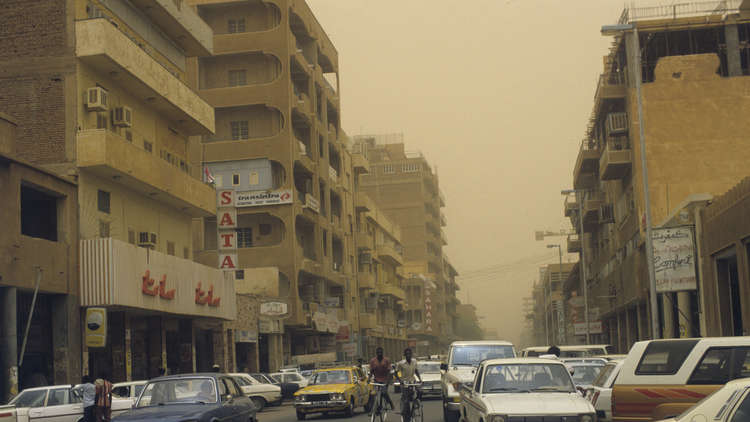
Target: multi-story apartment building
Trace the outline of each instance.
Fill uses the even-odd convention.
[[[407,297],[405,312],[409,338],[416,340],[418,353],[441,353],[454,336],[457,300],[454,295],[458,287],[455,281],[456,271],[444,257],[442,247],[448,242],[443,229],[447,222],[441,210],[445,205],[445,198],[439,188],[437,175],[421,153],[406,152],[402,136],[383,135],[373,136],[355,136],[355,148],[367,154],[371,165],[370,172],[359,177],[359,190],[371,198],[375,203],[401,230],[401,239],[404,261],[403,272]]]
[[[195,148],[199,152],[193,165],[203,164],[220,189],[232,189],[243,198],[238,204],[237,253],[237,270],[262,267],[279,267],[279,299],[289,306],[282,340],[263,345],[261,354],[283,355],[286,363],[314,362],[312,355],[337,351],[337,332],[343,327],[345,332],[357,315],[357,304],[350,295],[355,274],[353,228],[353,180],[358,171],[367,171],[360,159],[354,162],[345,147],[345,136],[341,133],[338,82],[338,53],[304,0],[236,1],[190,0],[191,4],[213,30],[213,55],[194,59],[189,67],[190,82],[216,111],[216,132],[203,136]],[[201,221],[202,233],[196,244],[199,262],[215,266],[218,262],[216,220],[211,218]]]
[[[405,315],[406,295],[403,285],[401,270],[403,263],[403,249],[401,243],[401,231],[366,194],[358,191],[355,195],[356,220],[355,225],[355,236],[357,249],[359,308],[359,335],[362,340],[361,348],[363,356],[374,356],[377,347],[383,347],[386,355],[395,358],[401,356],[403,350],[407,345],[407,335]]]
[[[582,269],[587,276],[589,306],[599,308],[605,332],[592,336],[592,341],[610,342],[625,352],[634,341],[650,337],[650,318],[658,318],[662,324],[678,314],[689,316],[692,327],[698,327],[699,308],[695,290],[659,293],[659,315],[651,315],[648,305],[649,285],[645,253],[645,203],[639,132],[644,131],[652,226],[658,228],[668,220],[673,209],[694,194],[716,195],[726,191],[747,174],[746,166],[750,153],[743,143],[750,124],[743,116],[750,103],[744,93],[750,86],[747,43],[750,39],[749,20],[736,1],[686,3],[667,7],[627,8],[616,26],[603,26],[603,33],[615,36],[595,93],[593,112],[575,164],[573,179],[577,195],[566,202],[565,211],[580,235],[569,248],[572,252],[582,247],[584,260]],[[698,330],[680,333],[679,324],[672,324],[663,336],[698,335]],[[643,128],[639,127],[637,76],[642,80],[641,99]]]
[[[82,307],[107,307],[109,336],[104,347],[84,347],[83,372],[108,372],[113,380],[144,379],[158,374],[160,368],[185,371],[208,370],[214,362],[226,368],[234,367],[232,342],[222,323],[235,318],[234,284],[218,270],[194,263],[191,231],[192,219],[216,214],[215,189],[190,174],[189,137],[214,134],[214,109],[187,85],[189,57],[210,55],[213,50],[213,31],[186,3],[172,0],[88,0],[42,1],[4,1],[0,16],[3,35],[0,40],[0,107],[18,121],[17,156],[77,182],[78,233],[80,237],[80,300]]]

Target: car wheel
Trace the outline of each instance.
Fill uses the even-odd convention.
[[[266,403],[265,399],[261,397],[252,397],[251,400],[256,409],[257,412],[261,411],[264,407],[265,407]]]
[[[301,420],[299,421],[305,420],[306,416],[306,414],[302,412],[298,411],[296,413],[297,420]]]
[[[352,417],[354,414],[354,398],[351,398],[351,399],[345,413],[347,417]]]

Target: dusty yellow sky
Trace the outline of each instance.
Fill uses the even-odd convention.
[[[528,295],[541,262],[557,262],[557,250],[545,249],[545,242],[534,242],[533,230],[567,228],[569,224],[563,216],[560,190],[572,186],[572,170],[592,104],[595,85],[611,40],[599,34],[602,25],[615,23],[624,6],[621,0],[307,0],[339,51],[343,128],[350,134],[403,132],[409,149],[421,150],[438,169],[441,187],[447,198],[447,253],[460,272],[475,275],[461,280],[463,302],[469,294],[485,323],[507,339],[518,343],[520,338],[522,297]],[[522,261],[478,279],[473,270]],[[563,241],[552,237],[547,244]]]

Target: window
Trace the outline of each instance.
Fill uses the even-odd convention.
[[[477,393],[481,391],[481,387],[483,372],[484,367],[480,367],[480,368],[476,376],[474,384],[474,389]]]
[[[247,85],[247,79],[246,70],[230,70],[228,73],[229,85],[230,87]]]
[[[45,403],[45,399],[47,395],[47,390],[33,390],[31,391],[25,391],[20,394],[14,399],[9,403],[18,407],[43,407]]]
[[[175,243],[171,241],[167,241],[167,254],[173,256],[175,255]]]
[[[233,174],[232,177],[232,185],[235,186],[241,185],[240,184],[240,178],[239,174]]]
[[[229,19],[228,22],[228,33],[238,33],[245,32],[245,19],[243,18],[241,19]]]
[[[151,142],[144,140],[144,150],[145,150],[150,153],[152,153],[153,148],[153,144]]]
[[[259,183],[259,173],[256,171],[251,171],[249,175],[249,185],[258,185]]]
[[[678,371],[689,354],[697,343],[697,340],[674,340],[670,341],[653,341],[647,347],[635,371],[636,375],[673,375]]]
[[[103,238],[107,238],[110,237],[110,223],[106,221],[100,220],[99,221],[99,237]]]
[[[736,409],[735,413],[732,418],[730,422],[744,422],[750,420],[750,394],[746,394],[742,402]]]
[[[183,258],[185,259],[189,259],[189,257],[190,253],[189,248],[185,247],[183,250]]]
[[[110,214],[110,192],[105,191],[101,190],[98,190],[97,195],[97,202],[98,210],[105,213]]]
[[[106,114],[101,113],[97,113],[97,129],[107,129],[107,119]]]
[[[252,228],[236,228],[237,238],[237,248],[247,248],[252,247]]]
[[[271,234],[272,228],[270,224],[260,224],[259,227],[259,231],[260,235],[266,236]]]
[[[244,280],[244,270],[236,270],[235,273],[235,279],[238,280]]]
[[[230,121],[231,131],[231,135],[233,140],[241,140],[249,138],[248,121]]]
[[[21,233],[27,236],[54,241],[58,241],[58,229],[57,198],[39,190],[26,186],[21,185]]]
[[[50,390],[47,403],[47,406],[55,406],[59,405],[68,404],[68,394],[70,390],[67,388],[58,388]]]
[[[383,173],[386,174],[390,174],[395,173],[394,166],[391,164],[384,164],[383,167]]]
[[[687,384],[712,385],[722,385],[734,379],[750,377],[750,372],[747,368],[750,347],[737,348],[712,348],[706,351],[690,378]]]
[[[134,230],[128,230],[128,243],[133,244],[135,244],[135,234]]]

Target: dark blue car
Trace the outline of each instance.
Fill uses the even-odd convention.
[[[240,388],[232,378],[224,374],[200,373],[160,377],[150,380],[141,393],[132,410],[113,418],[113,422],[143,422],[147,421],[170,422],[256,422],[256,409],[250,399],[243,395]]]

